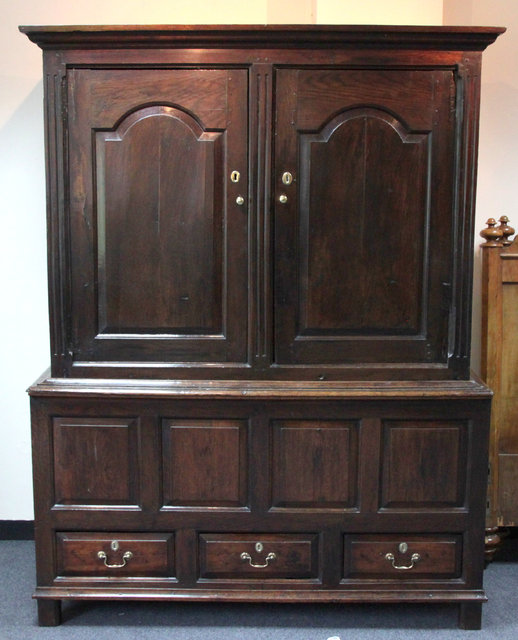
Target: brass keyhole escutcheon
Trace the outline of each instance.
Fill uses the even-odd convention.
[[[263,551],[263,544],[259,542],[258,541],[255,545],[255,551],[259,553]]]
[[[289,185],[293,182],[293,178],[292,174],[288,171],[284,172],[281,179],[284,185]]]
[[[240,172],[236,170],[235,170],[231,172],[230,178],[233,183],[238,183],[240,179]]]
[[[406,542],[402,542],[401,544],[400,542],[398,549],[401,554],[405,554],[408,550],[408,545]]]

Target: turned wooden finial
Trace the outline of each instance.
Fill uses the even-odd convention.
[[[500,224],[498,228],[502,231],[502,245],[509,246],[513,242],[508,238],[515,233],[515,229],[508,225],[509,220],[507,216],[502,215],[499,220]]]
[[[481,245],[483,249],[484,248],[501,247],[502,245],[500,241],[503,237],[503,233],[501,229],[496,227],[497,221],[493,218],[489,218],[486,223],[488,227],[480,232],[480,236],[487,240]]]

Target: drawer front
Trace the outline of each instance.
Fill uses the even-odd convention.
[[[168,577],[174,576],[174,534],[114,533],[68,533],[57,533],[57,568],[59,576],[80,576],[119,577],[123,576]]]
[[[267,578],[316,579],[318,575],[318,534],[201,534],[199,538],[199,553],[200,579],[263,579]]]
[[[460,576],[462,543],[461,536],[453,535],[346,535],[344,554],[344,578],[378,578],[411,580],[416,577],[425,578],[452,578]]]

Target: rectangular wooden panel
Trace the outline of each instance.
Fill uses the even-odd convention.
[[[397,421],[387,420],[383,422],[382,458],[380,507],[384,509],[433,509],[463,506],[466,497],[467,425],[466,421],[430,420],[419,420]]]
[[[507,526],[516,526],[518,522],[518,454],[498,453],[498,495],[499,515],[501,522]]]
[[[130,505],[137,506],[140,502],[139,422],[137,418],[118,419],[110,418],[63,418],[53,419],[54,491],[56,504],[67,505]]]
[[[344,575],[345,579],[364,578],[371,578],[399,580],[411,580],[417,578],[450,578],[459,577],[461,572],[462,540],[459,535],[419,535],[402,533],[397,535],[346,535],[344,541]]]
[[[359,424],[355,421],[316,420],[285,420],[273,422],[272,483],[272,506],[276,508],[335,509],[349,509],[357,507],[358,489],[358,434]]]
[[[318,578],[318,536],[311,534],[218,534],[206,533],[199,536],[199,550],[200,578],[207,579],[261,580],[270,578],[313,579]]]
[[[502,282],[506,284],[515,283],[513,284],[518,284],[518,261],[516,255],[510,254],[508,255],[504,254],[501,255],[502,261]]]
[[[149,577],[170,577],[175,575],[174,544],[174,535],[170,533],[83,533],[68,532],[56,534],[57,556],[57,576],[130,577],[144,576]]]
[[[500,337],[500,345],[502,362],[501,367],[501,386],[499,390],[499,399],[505,402],[511,403],[515,411],[518,411],[518,293],[518,282],[510,284],[505,282],[502,286],[502,331]],[[513,428],[508,430],[514,432],[515,444],[518,452],[518,435]],[[508,261],[503,261],[503,265],[512,263]],[[518,267],[518,259],[514,264]]]
[[[163,447],[163,503],[166,507],[183,506],[215,508],[213,507],[246,507],[248,495],[248,453],[247,422],[240,420],[194,420],[164,419],[162,423]]]

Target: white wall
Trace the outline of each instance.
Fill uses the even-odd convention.
[[[0,382],[0,520],[32,518],[29,404],[24,390],[49,364],[46,280],[46,260],[41,51],[17,31],[18,24],[264,23],[309,22],[440,24],[443,0],[284,0],[258,0],[246,3],[224,0],[65,0],[0,0],[0,75],[0,176],[2,248],[0,255],[3,310],[0,314],[0,335],[4,336],[1,353]],[[497,80],[486,87],[486,94],[496,90],[497,96],[485,95],[484,102],[479,200],[483,218],[494,213],[494,193],[503,198],[501,210],[512,217],[510,200],[513,189],[512,162],[517,160],[511,144],[518,134],[507,116],[517,99],[516,83],[512,84],[512,67],[505,56],[509,46],[501,41],[488,56],[488,66],[494,68]],[[518,9],[511,11],[506,0],[478,0],[478,5],[486,6],[486,13],[473,13],[476,19],[485,24],[518,24]],[[470,2],[456,0],[463,22],[471,23]],[[454,0],[445,0],[444,5],[454,4]]]
[[[317,23],[324,24],[373,24],[438,25],[442,24],[443,0],[358,0],[354,1],[348,0],[317,0]]]

